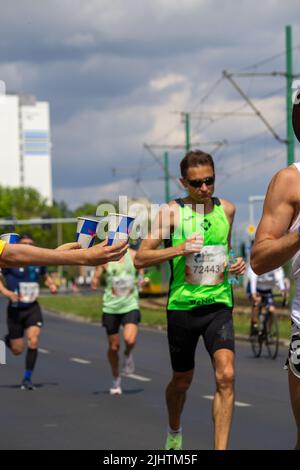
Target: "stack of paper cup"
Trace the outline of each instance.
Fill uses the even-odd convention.
[[[8,243],[9,244],[15,244],[19,242],[20,240],[20,235],[16,233],[6,233],[1,235],[0,236],[0,240],[2,240]]]
[[[99,238],[102,239],[106,236],[108,237],[108,245],[110,246],[116,243],[123,241],[128,241],[135,219],[135,218],[123,214],[111,213],[106,217],[102,218],[99,224],[99,228],[98,233]],[[108,232],[104,234],[103,227],[103,223],[108,221]]]
[[[95,239],[97,228],[99,222],[99,218],[87,216],[88,217],[78,217],[77,228],[76,241],[80,244],[82,248],[89,248],[93,246]]]

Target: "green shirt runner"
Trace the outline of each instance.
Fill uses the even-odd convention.
[[[223,207],[218,198],[213,198],[214,206],[211,212],[203,215],[193,210],[191,205],[185,205],[181,199],[175,200],[179,205],[179,222],[171,237],[171,247],[181,244],[194,233],[202,233],[204,238],[204,246],[200,254],[193,254],[186,256],[177,256],[170,261],[171,269],[171,275],[168,305],[168,310],[191,310],[196,307],[218,303],[222,303],[229,307],[233,307],[232,289],[228,279],[228,273],[224,266],[228,255],[228,235],[231,228]]]
[[[129,252],[127,252],[124,257],[124,262],[112,262],[108,263],[105,274],[106,284],[103,299],[103,312],[110,314],[122,314],[139,309],[139,296],[137,284],[137,273],[133,263],[132,258]]]

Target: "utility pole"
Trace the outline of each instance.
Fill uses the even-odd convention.
[[[169,158],[167,150],[165,153],[164,151],[164,172],[165,190],[165,201],[167,204],[170,200],[170,194],[169,175]]]
[[[286,28],[286,83],[287,87],[286,98],[287,127],[287,164],[290,165],[294,163],[294,135],[292,123],[292,89],[293,75],[292,40],[292,29],[289,24]]]
[[[190,113],[183,113],[183,116],[185,128],[185,146],[186,152],[189,152],[190,148]]]

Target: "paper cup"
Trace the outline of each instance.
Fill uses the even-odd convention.
[[[123,241],[128,241],[135,219],[135,218],[127,215],[121,214],[112,213],[100,221],[102,222],[107,221],[108,223],[108,231],[107,235],[108,239],[108,245],[110,246],[116,243]]]
[[[16,233],[8,233],[0,235],[0,240],[2,240],[8,243],[9,244],[15,244],[19,242],[20,240],[20,235]]]
[[[94,243],[97,230],[98,222],[99,224],[99,219],[91,217],[78,217],[77,228],[76,241],[80,244],[82,248],[88,248],[92,247]]]

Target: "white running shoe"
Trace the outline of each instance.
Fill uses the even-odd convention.
[[[122,372],[126,375],[129,375],[134,373],[135,369],[135,364],[134,362],[132,353],[130,353],[129,356],[124,355],[124,359]]]
[[[112,386],[109,391],[110,395],[120,395],[122,394],[121,383],[121,379],[119,376],[118,378],[113,380],[112,385]]]

